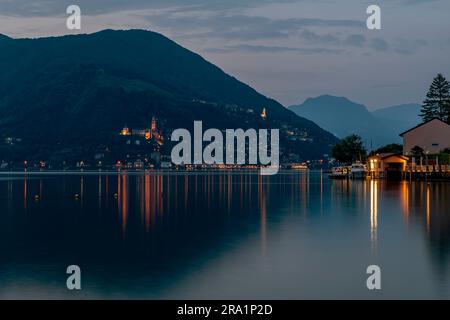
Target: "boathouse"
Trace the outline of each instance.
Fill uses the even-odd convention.
[[[405,156],[392,153],[384,153],[382,154],[376,154],[369,157],[368,160],[370,177],[375,178],[401,179],[403,174],[407,167],[407,163],[409,158]]]

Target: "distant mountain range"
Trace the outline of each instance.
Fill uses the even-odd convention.
[[[421,104],[411,103],[409,104],[405,104],[394,106],[381,108],[372,112],[372,114],[378,118],[396,121],[397,122],[402,123],[406,130],[411,127],[416,125],[422,121],[419,115],[420,114]]]
[[[328,95],[324,95],[314,98],[309,98],[303,104],[290,106],[289,109],[293,111],[297,114],[313,121],[326,130],[341,138],[354,133],[360,135],[366,143],[369,149],[372,144],[373,148],[392,143],[397,143],[401,142],[399,134],[421,122],[419,115],[421,106],[418,104],[408,104],[383,108],[375,111],[371,112],[363,105],[355,103],[344,97],[339,97]]]
[[[140,128],[148,127],[153,115],[164,125],[165,133],[174,128],[191,128],[194,120],[203,120],[205,128],[281,128],[280,137],[283,154],[297,154],[301,160],[321,158],[337,142],[337,138],[311,121],[296,115],[277,102],[264,96],[197,55],[158,33],[140,30],[117,31],[107,30],[93,34],[31,39],[13,39],[0,35],[0,161],[8,157],[17,160],[26,158],[47,159],[63,152],[78,157],[88,157],[91,151],[108,146],[111,140],[124,125]],[[14,137],[18,143],[15,147],[6,147],[1,144],[7,137]],[[262,119],[260,115],[264,107],[267,112],[267,120]]]

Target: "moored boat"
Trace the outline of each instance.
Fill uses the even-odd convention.
[[[303,163],[301,164],[296,163],[291,165],[291,169],[298,170],[307,170],[308,168],[308,166],[307,165]]]
[[[367,173],[366,166],[360,162],[356,162],[355,164],[354,162],[350,168],[350,177],[353,179],[364,179],[366,176],[366,171]]]
[[[331,170],[331,172],[328,177],[331,179],[345,179],[349,177],[349,171],[348,167],[344,166],[345,167],[333,167]]]

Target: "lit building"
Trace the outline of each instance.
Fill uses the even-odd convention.
[[[130,128],[125,127],[120,131],[119,135],[124,136],[130,136],[131,134],[130,130],[128,129]]]
[[[423,123],[399,135],[403,138],[403,153],[406,155],[410,154],[412,149],[417,146],[423,149],[424,153],[436,154],[445,149],[450,148],[450,125],[438,119],[433,119],[433,120]]]
[[[267,115],[266,108],[263,108],[263,110],[261,114],[261,118],[265,120],[267,117]]]
[[[403,156],[392,153],[386,153],[382,154],[377,154],[369,157],[368,160],[370,176],[373,178],[400,178],[402,173],[406,170],[407,161],[409,160],[408,157]]]
[[[132,129],[131,131],[132,135],[136,136],[145,137],[145,136],[148,131],[147,129]]]
[[[129,129],[128,127],[124,127],[120,132],[119,135],[124,136],[137,136],[142,137],[149,141],[154,140],[160,145],[164,144],[163,143],[163,138],[161,133],[157,126],[156,118],[152,116],[151,126],[150,124],[150,129],[147,128],[143,129]]]
[[[156,121],[155,117],[152,117],[151,127],[151,131],[154,132],[158,131],[157,130]]]

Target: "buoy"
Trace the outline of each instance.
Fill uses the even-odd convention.
[[[40,198],[39,195],[35,195],[34,198],[36,201],[39,201]]]

